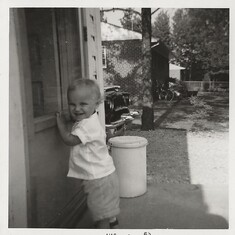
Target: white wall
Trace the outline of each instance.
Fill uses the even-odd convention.
[[[169,76],[172,78],[176,78],[177,80],[181,80],[181,70],[170,70],[169,72]]]

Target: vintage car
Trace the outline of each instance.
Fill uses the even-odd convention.
[[[104,88],[105,102],[105,121],[107,138],[110,138],[116,136],[122,135],[125,133],[125,129],[129,126],[130,126],[135,117],[139,115],[138,111],[132,111],[129,109],[130,101],[130,94],[127,92],[121,90],[120,86],[114,85],[115,86],[106,87]]]

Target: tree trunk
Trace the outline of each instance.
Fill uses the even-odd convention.
[[[143,99],[142,102],[142,115],[141,119],[142,121],[142,125],[141,129],[144,130],[153,130],[154,128],[154,115],[153,104],[152,83],[152,65],[151,44],[151,8],[143,8],[141,9],[142,21],[142,52],[143,56],[142,73],[142,79],[143,83],[142,94]]]

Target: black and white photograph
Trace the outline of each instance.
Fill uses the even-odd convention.
[[[234,49],[232,44],[233,10],[230,1],[209,1],[206,5],[189,4],[182,1],[169,5],[160,1],[145,3],[106,2],[92,5],[64,1],[33,4],[26,1],[21,3],[2,1],[1,19],[3,27],[0,44],[2,53],[0,77],[3,85],[0,93],[2,110],[1,133],[1,177],[3,182],[1,186],[1,234],[78,234],[128,235],[141,234],[146,235],[175,233],[182,234],[200,233],[231,234],[235,232],[233,195],[235,190],[233,178],[233,124],[234,120],[232,71],[233,67],[232,60]]]

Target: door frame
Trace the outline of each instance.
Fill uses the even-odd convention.
[[[33,120],[33,112],[32,95],[31,90],[26,87],[31,86],[31,80],[28,52],[24,12],[22,9],[13,9],[15,8],[9,10],[10,16],[10,41],[9,45],[10,47],[9,70],[15,72],[10,72],[9,76],[10,84],[9,88],[10,100],[10,106],[18,106],[18,110],[12,109],[15,111],[10,110],[10,129],[14,130],[16,129],[21,135],[22,139],[15,139],[12,131],[10,131],[9,142],[15,146],[9,149],[10,160],[9,171],[9,182],[14,185],[9,184],[9,227],[20,227],[25,228],[29,226],[31,222],[30,190],[29,163],[29,146],[30,142],[33,137],[34,127],[32,120]],[[14,188],[15,180],[20,179],[21,188],[16,191]],[[23,149],[18,146],[20,141],[22,141]],[[15,171],[17,168],[17,175],[12,176]],[[19,120],[19,122],[15,124],[15,119]],[[15,116],[19,117],[15,118]]]

